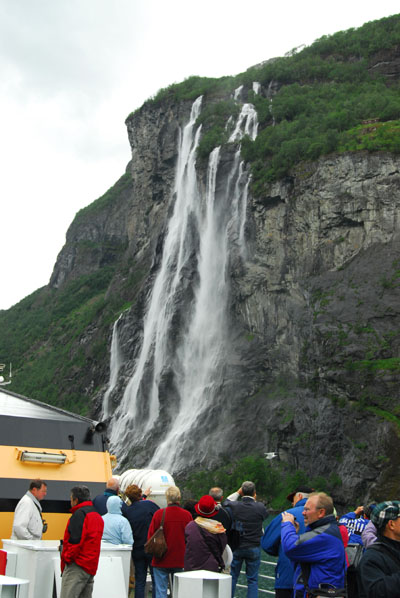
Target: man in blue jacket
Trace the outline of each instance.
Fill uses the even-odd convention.
[[[295,598],[305,598],[307,594],[318,596],[318,591],[313,595],[313,591],[318,590],[320,584],[328,584],[340,589],[345,588],[345,572],[346,566],[344,545],[336,519],[333,513],[333,500],[327,494],[319,492],[310,495],[303,510],[304,521],[306,525],[306,532],[298,536],[293,514],[286,512],[282,513],[281,541],[284,552],[296,565],[294,578]],[[345,589],[342,595],[345,596]]]
[[[281,532],[282,516],[280,513],[270,522],[265,531],[261,541],[261,546],[269,555],[278,556],[278,562],[275,571],[275,594],[276,598],[292,598],[293,594],[293,587],[294,565],[284,553],[281,542]],[[293,507],[287,511],[294,516],[295,520],[299,523],[299,530],[302,534],[305,530],[304,518],[302,512],[309,496],[314,490],[306,485],[295,488],[297,489],[287,496],[287,500],[292,503]]]
[[[119,480],[116,478],[110,478],[107,482],[105,490],[103,494],[96,496],[93,500],[93,505],[96,511],[102,516],[107,514],[107,501],[110,496],[118,496],[119,490]]]

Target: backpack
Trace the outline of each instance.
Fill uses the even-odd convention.
[[[358,543],[350,543],[345,547],[345,551],[348,559],[348,571],[356,571],[363,555],[364,549],[362,545]]]

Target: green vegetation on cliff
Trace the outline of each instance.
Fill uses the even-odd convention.
[[[367,23],[357,29],[351,29],[320,37],[310,46],[299,51],[295,48],[284,57],[275,58],[249,68],[247,71],[236,76],[228,76],[217,79],[204,77],[192,76],[180,83],[169,86],[161,90],[145,104],[159,104],[168,98],[176,101],[193,100],[201,95],[218,98],[231,93],[240,85],[246,85],[250,88],[255,80],[266,86],[272,81],[284,85],[288,85],[299,82],[311,84],[315,82],[330,81],[351,81],[370,77],[366,72],[367,60],[376,53],[396,47],[400,39],[400,14]]]
[[[244,139],[242,146],[242,156],[251,163],[254,181],[253,192],[261,192],[264,183],[271,182],[288,174],[293,166],[302,161],[314,160],[321,156],[337,151],[352,151],[359,150],[400,152],[398,132],[400,113],[400,99],[399,86],[387,87],[384,81],[367,81],[360,77],[354,81],[328,82],[320,82],[312,84],[301,84],[297,82],[282,88],[272,100],[270,118],[274,119],[273,125],[263,128],[255,140]],[[369,120],[392,121],[387,123],[370,126]],[[260,123],[261,127],[268,123]]]
[[[398,81],[389,86],[384,76],[376,75],[374,70],[370,68],[370,58],[379,52],[398,47],[400,36],[400,15],[367,24],[356,30],[352,29],[319,39],[311,46],[298,53],[270,62],[260,69],[252,68],[244,75],[248,85],[254,79],[265,85],[273,84],[278,90],[271,98],[252,97],[260,119],[260,132],[254,143],[247,138],[242,145],[242,156],[251,163],[253,176],[253,192],[261,194],[264,184],[287,175],[292,167],[301,161],[312,160],[335,151],[356,151],[360,150],[400,152],[398,131],[400,114],[400,97]],[[376,119],[388,124],[378,124],[376,130],[362,122]]]
[[[187,489],[191,496],[198,497],[208,493],[210,488],[214,486],[223,487],[226,496],[235,491],[240,487],[244,480],[252,480],[256,486],[257,495],[267,502],[269,508],[279,509],[288,508],[286,496],[301,484],[307,484],[319,491],[331,493],[335,489],[341,486],[341,481],[337,474],[333,473],[327,478],[318,475],[311,479],[304,471],[298,469],[294,471],[282,462],[272,462],[261,456],[249,455],[233,463],[228,463],[219,468],[212,471],[203,470],[194,472],[185,480],[179,481]]]
[[[12,390],[19,393],[84,414],[89,410],[84,397],[74,391],[72,381],[86,365],[86,357],[83,350],[76,349],[76,342],[91,322],[104,316],[105,301],[104,294],[114,272],[113,268],[106,267],[101,270],[68,283],[60,290],[46,288],[40,289],[24,299],[8,311],[0,313],[0,325],[2,332],[0,339],[0,354],[13,363],[14,377]],[[58,379],[71,380],[71,391],[67,399],[60,403],[58,383]],[[97,351],[105,355],[106,349],[106,339],[102,340],[99,345],[92,349],[92,353]]]
[[[106,208],[110,208],[119,200],[121,200],[121,194],[130,190],[131,190],[133,184],[131,175],[129,171],[126,171],[116,183],[101,196],[86,207],[81,209],[76,215],[75,219],[80,220],[81,218],[90,216]]]
[[[238,115],[241,105],[233,100],[234,90],[243,85],[242,99],[253,103],[258,113],[259,133],[255,141],[243,138],[241,153],[252,169],[253,194],[262,194],[266,184],[291,173],[292,168],[300,162],[312,160],[332,152],[371,151],[400,152],[400,95],[398,75],[390,79],[373,66],[399,56],[400,14],[353,29],[323,37],[307,48],[253,67],[236,76],[219,78],[193,77],[162,90],[145,104],[150,109],[164,102],[190,102],[200,95],[204,95],[203,108],[197,124],[202,126],[202,137],[198,150],[200,159],[205,160],[214,147],[228,142],[230,118]],[[90,387],[86,395],[80,390],[95,380],[104,383],[105,375],[91,375],[97,367],[106,368],[110,326],[127,303],[135,300],[137,289],[146,274],[122,263],[128,241],[85,238],[75,243],[77,261],[84,256],[93,256],[93,274],[81,276],[67,282],[58,289],[46,287],[37,291],[6,312],[0,313],[0,354],[4,360],[13,362],[15,376],[12,390],[81,412],[85,411],[88,396],[93,396],[96,388]],[[108,217],[116,205],[132,192],[131,176],[128,171],[102,196],[77,214],[75,223],[87,222],[100,213]],[[378,371],[395,369],[388,363],[383,369],[381,356],[365,354],[351,368],[359,375],[374,375]],[[71,392],[60,402],[57,382],[61,379],[70,383]],[[382,289],[391,289],[398,281],[397,271],[381,281]],[[261,92],[258,96],[252,89],[254,81],[261,83]],[[125,282],[114,283],[117,273]],[[90,337],[87,347],[81,340]],[[130,291],[120,293],[121,285]]]
[[[95,374],[89,370],[97,363],[107,362],[109,332],[111,324],[122,311],[128,307],[118,295],[106,298],[106,292],[115,273],[115,267],[106,266],[92,273],[67,282],[61,289],[42,288],[33,293],[7,311],[0,312],[0,354],[3,360],[12,362],[14,375],[12,391],[82,414],[87,414],[90,408],[88,398],[78,389],[82,387],[82,380]],[[80,342],[87,335],[91,335],[89,349],[86,344]],[[70,390],[66,394],[65,387],[66,380]]]
[[[399,57],[400,14],[368,23],[358,29],[351,29],[321,38],[299,52],[295,48],[284,57],[270,60],[261,65],[257,65],[236,76],[219,79],[193,77],[160,91],[150,102],[155,105],[168,99],[177,101],[192,100],[200,95],[204,95],[205,115],[201,117],[203,136],[199,148],[199,157],[204,159],[216,146],[227,142],[228,136],[225,127],[230,116],[235,115],[231,98],[235,89],[243,85],[245,98],[255,106],[259,120],[259,133],[255,141],[245,138],[242,143],[242,156],[251,165],[253,194],[261,195],[266,184],[287,175],[298,162],[314,160],[329,153],[366,150],[400,152],[399,130],[400,122],[400,94],[399,81],[389,79],[374,68],[377,62],[390,60],[390,53]],[[258,96],[251,91],[254,80],[262,84],[262,93]],[[380,121],[374,128],[364,121]]]
[[[206,131],[202,136],[198,148],[198,155],[200,159],[206,159],[212,150],[219,145],[227,142],[230,134],[232,132],[228,122],[234,122],[233,119],[229,121],[230,117],[238,115],[240,110],[239,105],[232,99],[209,104],[202,112],[197,120],[197,124],[201,125],[206,124]]]

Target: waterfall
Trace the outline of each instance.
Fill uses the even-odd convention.
[[[269,108],[269,113],[271,114],[272,120],[272,126],[275,126],[276,124],[275,119],[273,113],[273,107],[272,103],[273,93],[273,80],[271,80],[268,86],[267,92],[267,96],[265,96],[269,99],[270,103]]]
[[[133,445],[138,446],[155,427],[162,424],[162,436],[148,466],[176,471],[185,465],[184,442],[190,445],[198,421],[217,400],[222,386],[230,350],[230,336],[228,310],[230,289],[229,267],[233,254],[245,255],[245,229],[248,187],[249,180],[240,156],[240,147],[236,150],[226,181],[218,186],[218,176],[221,153],[221,148],[214,149],[209,156],[205,190],[197,182],[195,164],[197,146],[200,140],[201,126],[196,129],[195,124],[201,108],[201,97],[193,105],[190,118],[180,137],[173,198],[174,204],[167,228],[161,261],[148,301],[142,336],[142,345],[135,362],[134,369],[112,423],[111,445],[121,461]],[[236,123],[230,141],[237,144],[246,133],[255,138],[258,124],[256,111],[251,104],[244,104]],[[206,447],[197,447],[199,455],[205,451]]]
[[[249,135],[252,140],[256,139],[258,128],[258,122],[257,113],[253,105],[249,103],[245,103],[242,107],[241,111],[234,130],[229,139],[229,142],[235,142],[241,139],[245,135]]]
[[[234,232],[238,249],[240,255],[244,260],[246,257],[245,227],[247,216],[247,206],[248,188],[250,180],[244,169],[244,161],[240,161],[240,147],[235,156],[236,165],[232,170],[232,178],[236,176],[232,196],[232,214],[231,227]]]
[[[194,302],[193,316],[182,346],[179,348],[181,368],[182,368],[179,383],[182,400],[178,416],[174,421],[165,439],[158,447],[150,463],[151,468],[162,464],[167,469],[176,465],[176,458],[173,451],[178,444],[178,439],[189,433],[199,414],[215,396],[214,391],[220,383],[225,355],[227,287],[226,282],[226,269],[227,253],[226,238],[222,233],[220,208],[215,201],[215,190],[220,148],[215,148],[211,154],[209,160],[204,214],[200,224],[201,230],[198,267],[199,283]]]
[[[109,400],[111,393],[117,384],[118,376],[122,361],[118,337],[118,323],[121,317],[121,314],[113,326],[110,354],[110,377],[108,386],[103,398],[102,415],[102,419],[106,419],[111,415],[110,412]]]
[[[259,82],[253,82],[252,87],[253,90],[255,94],[259,94],[260,93],[261,85]]]
[[[245,259],[246,255],[245,234],[245,229],[247,210],[247,205],[248,189],[250,181],[250,177],[246,176],[244,172],[244,160],[239,163],[240,155],[240,145],[235,156],[235,162],[232,175],[238,170],[235,188],[233,195],[232,208],[234,215],[233,221],[238,225],[238,244],[241,257]],[[247,133],[253,141],[256,138],[258,130],[258,118],[256,110],[252,104],[244,104],[239,115],[235,128],[229,139],[231,143],[239,141]],[[253,83],[253,90],[258,84],[259,83]],[[243,176],[245,176],[245,182],[243,187]]]
[[[241,97],[242,92],[244,87],[245,86],[241,85],[234,91],[233,97],[235,101],[239,101]]]
[[[179,349],[181,372],[179,383],[181,397],[183,397],[178,414],[164,440],[158,447],[150,463],[150,467],[162,467],[173,470],[184,465],[184,458],[176,447],[181,447],[185,440],[189,441],[201,414],[209,409],[218,399],[218,393],[223,384],[227,357],[229,353],[229,325],[227,313],[230,289],[228,268],[231,255],[236,248],[243,256],[245,251],[244,234],[245,217],[243,215],[243,202],[247,200],[248,178],[244,171],[244,163],[240,159],[240,148],[236,153],[223,190],[217,193],[216,186],[221,149],[218,147],[211,152],[208,163],[207,182],[203,208],[203,214],[200,220],[200,240],[198,270],[199,276],[199,284],[195,295],[192,319],[183,343]],[[197,445],[198,456],[206,456],[206,451]]]
[[[180,140],[174,190],[175,203],[173,213],[168,224],[161,265],[155,280],[144,321],[142,347],[132,375],[126,388],[121,403],[116,411],[111,433],[110,442],[120,456],[124,456],[128,449],[129,435],[134,425],[141,436],[149,429],[157,418],[159,405],[158,387],[166,359],[166,344],[175,307],[175,300],[181,277],[181,271],[189,258],[191,247],[187,241],[189,236],[188,223],[191,213],[197,211],[197,186],[195,168],[195,159],[201,128],[194,129],[197,118],[200,112],[202,97],[199,97],[193,104],[189,121],[184,130]]]

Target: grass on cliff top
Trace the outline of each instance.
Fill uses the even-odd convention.
[[[372,151],[387,151],[395,153],[400,153],[400,120],[391,120],[384,123],[380,122],[365,124],[361,124],[343,133],[340,139],[338,151],[341,152],[367,150]]]
[[[125,190],[129,190],[133,186],[131,174],[128,170],[120,177],[116,183],[101,196],[90,204],[77,212],[74,222],[95,214],[107,208],[112,206],[117,202],[121,200],[121,195]]]
[[[199,157],[205,159],[216,146],[227,142],[226,125],[231,115],[235,116],[234,110],[226,110],[235,89],[243,84],[245,97],[255,105],[260,123],[258,136],[254,142],[247,138],[242,141],[242,157],[251,165],[253,194],[261,196],[267,184],[289,174],[294,166],[304,161],[314,161],[321,156],[337,152],[365,150],[399,152],[400,87],[397,81],[390,87],[382,77],[375,78],[369,71],[369,59],[380,51],[398,46],[400,35],[400,14],[368,23],[357,29],[351,29],[322,37],[301,51],[293,50],[284,56],[250,68],[237,76],[218,79],[194,77],[159,91],[146,105],[157,105],[168,99],[174,101],[193,100],[200,95],[206,96],[209,115],[203,122],[203,135],[198,148]],[[224,103],[225,120],[216,118],[209,106],[211,102]],[[377,119],[382,123],[374,130],[366,131],[362,121]],[[251,91],[254,80],[263,85],[263,95],[256,95]],[[279,91],[271,99],[264,96],[270,85]]]
[[[201,95],[218,96],[231,93],[240,85],[251,86],[253,81],[267,84],[272,81],[282,85],[298,82],[332,81],[345,78],[351,81],[355,74],[357,78],[365,72],[365,61],[381,50],[388,49],[398,44],[400,37],[400,13],[389,17],[367,23],[359,28],[340,31],[332,35],[325,35],[318,39],[311,45],[299,51],[295,48],[282,57],[275,58],[254,66],[235,76],[226,76],[218,79],[206,77],[192,76],[179,83],[175,83],[158,91],[146,104],[159,104],[169,97],[176,101],[185,100],[193,100]]]
[[[145,107],[157,106],[164,102],[170,100],[174,102],[189,101],[193,101],[200,96],[206,96],[209,98],[221,99],[230,94],[234,87],[235,77],[227,76],[219,78],[203,77],[193,75],[185,79],[183,82],[171,84],[171,85],[161,89],[152,97],[147,100],[144,104]],[[143,108],[139,108],[129,114],[125,122],[129,121],[136,114]]]
[[[342,81],[320,82],[309,85],[296,83],[283,87],[273,98],[270,118],[274,119],[274,123],[260,123],[261,130],[255,141],[245,138],[242,144],[242,155],[246,161],[250,162],[253,176],[253,191],[257,194],[262,193],[264,185],[288,174],[295,165],[303,161],[313,161],[320,157],[334,152],[355,151],[362,149],[370,151],[388,151],[400,154],[399,129],[400,107],[400,86],[387,87],[384,81],[364,80],[362,77],[353,81]],[[362,123],[369,120],[380,120],[381,122],[373,126]]]

